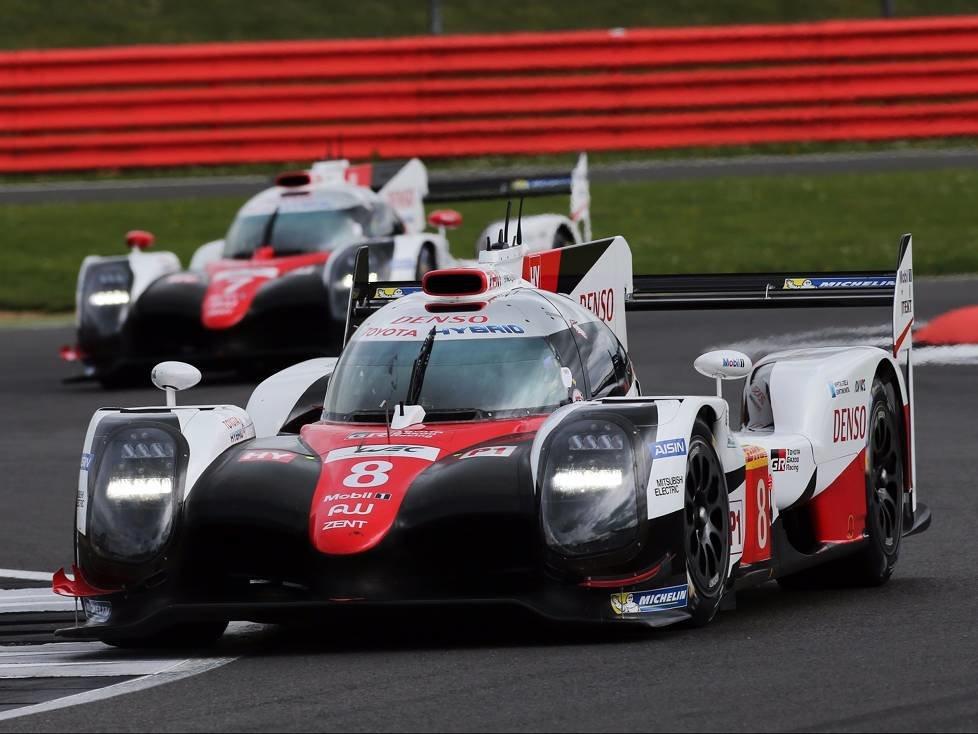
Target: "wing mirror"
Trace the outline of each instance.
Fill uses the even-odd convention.
[[[125,240],[127,247],[131,249],[145,250],[151,247],[155,241],[155,237],[151,232],[142,230],[133,230],[126,233]]]
[[[440,209],[432,212],[428,217],[428,222],[430,226],[437,228],[440,236],[444,237],[446,230],[458,228],[462,223],[462,216],[458,211],[450,209]]]
[[[198,384],[202,376],[200,370],[193,366],[184,362],[168,361],[156,365],[151,372],[151,379],[154,385],[166,393],[166,407],[176,407],[176,391],[188,389]]]
[[[752,360],[744,353],[732,350],[716,350],[701,355],[694,362],[694,367],[701,375],[716,379],[717,396],[722,398],[722,380],[739,379],[748,376],[753,368]]]

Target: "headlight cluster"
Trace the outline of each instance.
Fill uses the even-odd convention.
[[[102,334],[109,334],[116,331],[129,303],[133,277],[128,261],[120,260],[94,264],[86,270],[82,289],[80,305],[86,327],[93,327]]]
[[[133,425],[120,428],[109,437],[100,458],[92,492],[90,531],[92,545],[98,554],[111,559],[129,562],[145,561],[158,553],[170,536],[181,489],[181,441],[166,428],[145,425]]]
[[[611,553],[636,545],[640,528],[641,488],[636,480],[636,457],[632,438],[624,426],[615,421],[597,418],[593,420],[577,420],[558,428],[548,440],[549,449],[544,456],[542,481],[541,512],[547,544],[562,555],[578,557]]]

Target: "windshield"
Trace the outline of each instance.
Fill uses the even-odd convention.
[[[544,337],[492,338],[434,340],[418,400],[427,413],[426,420],[459,420],[512,417],[550,412],[568,401],[568,390],[563,383],[559,358],[549,339]],[[383,422],[386,410],[407,399],[413,364],[422,346],[422,341],[372,341],[363,339],[351,343],[342,356],[327,391],[324,420]]]
[[[360,206],[346,209],[290,211],[280,210],[261,214],[239,215],[232,224],[226,236],[224,256],[228,258],[249,258],[257,248],[270,244],[278,256],[332,250],[362,238],[364,229],[358,220],[364,216],[364,211]]]

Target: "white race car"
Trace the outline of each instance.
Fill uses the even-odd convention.
[[[433,269],[454,266],[446,231],[462,223],[459,212],[442,208],[425,217],[425,203],[570,193],[572,215],[544,214],[524,217],[522,227],[524,245],[530,253],[577,243],[590,236],[587,158],[582,153],[571,175],[539,175],[532,177],[443,177],[429,184],[426,167],[415,158],[387,177],[382,164],[353,166],[346,160],[318,162],[309,170],[281,174],[274,185],[244,203],[224,238],[199,247],[185,271],[172,252],[146,252],[154,240],[149,232],[135,231],[128,234],[129,256],[87,257],[81,265],[76,294],[77,344],[62,350],[63,358],[83,363],[85,375],[110,385],[145,376],[145,368],[165,359],[188,358],[206,367],[246,367],[259,373],[303,358],[336,353],[340,347],[356,251],[365,244],[369,248],[371,278],[388,281],[414,281]],[[503,224],[491,223],[477,241],[475,253],[485,248],[489,234],[496,240]]]
[[[931,515],[916,498],[910,325],[914,317],[910,236],[906,236],[895,273],[632,277],[630,249],[621,236],[535,254],[502,242],[482,253],[478,265],[428,272],[420,282],[371,282],[368,250],[358,251],[347,315],[346,345],[339,359],[316,358],[275,374],[256,388],[247,406],[175,406],[175,390],[192,387],[201,374],[188,364],[158,365],[153,381],[168,392],[167,407],[99,410],[86,433],[76,503],[76,569],[54,575],[56,592],[82,598],[87,622],[60,633],[122,645],[206,643],[220,637],[229,619],[282,622],[372,607],[395,615],[399,606],[499,604],[525,607],[551,619],[654,625],[707,623],[736,591],[774,579],[789,587],[823,581],[879,585],[892,574],[904,536],[926,529]],[[891,305],[893,346],[794,350],[766,356],[755,366],[745,354],[727,350],[701,355],[695,368],[715,380],[746,378],[742,429],[732,431],[729,404],[719,395],[645,395],[627,352],[625,309]]]

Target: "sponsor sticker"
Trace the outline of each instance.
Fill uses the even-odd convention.
[[[364,503],[358,502],[353,504],[345,503],[340,503],[335,505],[329,509],[327,516],[332,517],[336,515],[352,516],[359,515],[368,515],[372,513],[374,508],[374,502]]]
[[[602,321],[609,324],[613,321],[615,310],[614,290],[609,288],[604,290],[582,293],[579,300],[582,305],[597,316]]]
[[[867,411],[866,406],[857,406],[859,407],[835,409],[833,413],[833,442],[836,443],[866,439]]]
[[[323,502],[330,502],[354,500],[378,500],[385,501],[390,500],[392,495],[388,493],[376,492],[346,492],[328,495],[323,498]]]
[[[423,289],[419,287],[376,287],[374,298],[379,299],[397,299],[407,295],[419,292]]]
[[[684,476],[680,475],[675,475],[671,476],[656,478],[656,485],[654,488],[654,495],[657,497],[670,496],[678,494],[683,491],[684,481]]]
[[[663,588],[651,591],[643,591],[611,594],[611,607],[614,614],[620,616],[636,614],[644,614],[685,607],[687,604],[688,584],[683,584],[676,586]]]
[[[379,444],[377,445],[368,445],[352,446],[335,449],[329,452],[325,459],[326,463],[341,460],[354,458],[358,459],[378,457],[398,457],[419,459],[431,462],[437,460],[440,449],[434,446],[411,445],[405,444]]]
[[[442,431],[434,430],[425,430],[397,429],[399,430],[384,431],[362,431],[349,434],[345,439],[349,440],[383,438],[387,438],[388,436],[400,438],[433,438],[442,434]]]
[[[744,531],[743,524],[744,516],[742,500],[730,500],[729,504],[730,508],[730,550],[732,554],[742,554],[744,546]]]
[[[511,456],[517,447],[515,446],[489,446],[472,449],[460,455],[459,459],[480,458],[502,458]]]
[[[239,462],[264,462],[289,463],[296,458],[296,454],[288,451],[256,450],[250,450],[242,453],[238,459]]]
[[[853,391],[857,393],[866,391],[866,379],[860,379],[854,381],[854,386]]]
[[[727,368],[744,368],[746,365],[744,358],[724,357],[722,359],[722,367]]]
[[[799,472],[801,450],[797,449],[771,449],[771,471],[778,472],[790,471]]]
[[[840,395],[848,394],[851,392],[850,385],[848,380],[839,380],[828,383],[829,390],[832,398],[834,398]]]
[[[868,278],[858,279],[842,277],[829,277],[825,278],[809,277],[785,278],[783,290],[798,289],[840,289],[861,288],[891,288],[896,286],[895,277],[885,278]]]
[[[666,458],[674,456],[682,456],[687,454],[687,448],[685,439],[679,438],[674,439],[669,439],[655,442],[652,447],[653,458]]]
[[[322,530],[325,531],[345,529],[362,530],[367,524],[367,520],[333,520],[324,523]]]
[[[80,469],[83,471],[88,471],[90,467],[93,460],[93,453],[82,453],[81,458]]]
[[[111,615],[112,604],[107,601],[88,598],[83,598],[82,603],[83,609],[87,619],[92,622],[97,623],[106,623]]]

